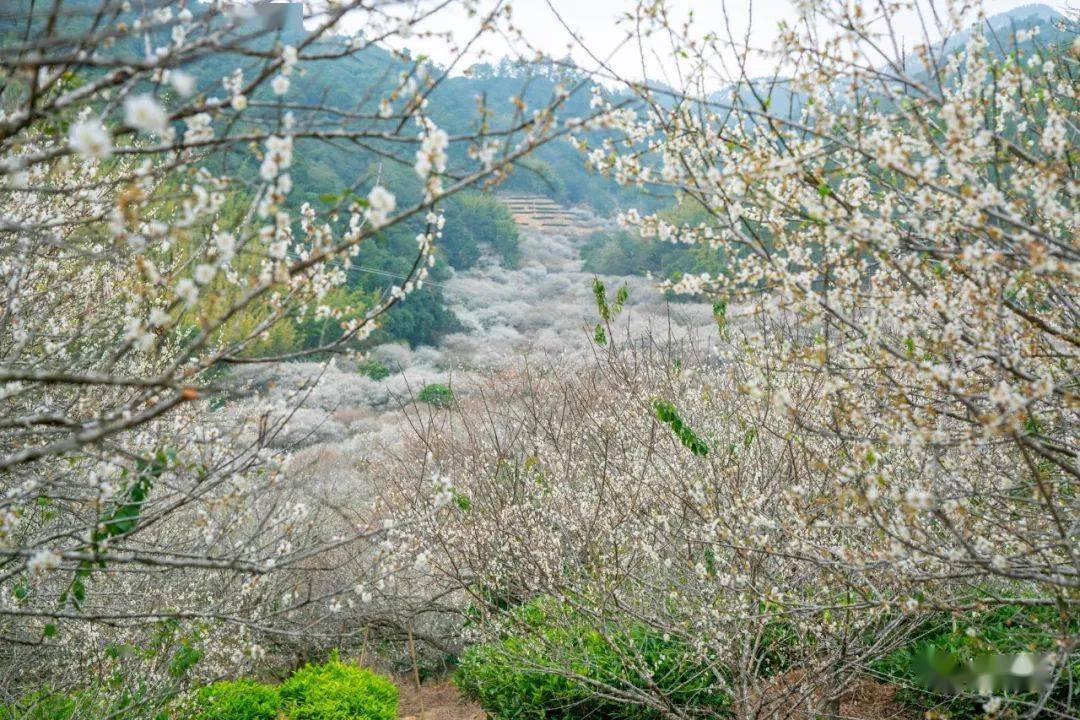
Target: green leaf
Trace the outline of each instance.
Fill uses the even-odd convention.
[[[170,664],[169,671],[174,677],[179,677],[185,674],[201,660],[203,656],[202,650],[194,648],[185,642],[181,646],[176,652]]]
[[[610,320],[610,310],[607,302],[606,289],[604,283],[598,278],[594,278],[593,285],[593,292],[599,314],[604,321]]]
[[[703,457],[707,455],[709,451],[708,445],[700,438],[682,420],[673,404],[656,398],[653,403],[655,416],[662,422],[668,425],[681,443],[695,455]]]
[[[620,311],[628,298],[629,292],[627,285],[622,285],[617,292],[615,306],[616,312]]]

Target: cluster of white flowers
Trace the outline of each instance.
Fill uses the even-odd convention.
[[[168,121],[168,114],[153,95],[147,94],[129,95],[124,101],[125,124],[132,128],[163,137],[169,128]]]
[[[417,118],[423,129],[419,136],[420,146],[416,153],[416,159],[414,166],[416,174],[425,181],[425,187],[429,198],[436,197],[441,194],[441,182],[439,175],[445,172],[448,160],[446,151],[449,145],[449,137],[447,133],[426,118]]]
[[[283,171],[290,167],[292,163],[293,143],[291,135],[282,136],[272,135],[267,138],[265,143],[266,149],[259,171],[260,176],[264,180],[269,181],[273,180]]]
[[[245,110],[248,103],[246,95],[243,93],[244,85],[243,71],[239,68],[236,68],[231,75],[222,78],[222,84],[229,97],[229,102],[232,109],[238,112]]]
[[[62,559],[55,551],[46,548],[36,551],[26,563],[27,571],[34,575],[42,574],[60,567]]]
[[[185,120],[187,128],[184,134],[183,140],[186,145],[195,145],[206,142],[213,139],[214,135],[212,125],[212,119],[210,115],[206,113],[196,113]]]
[[[384,226],[396,206],[396,197],[384,187],[377,184],[370,192],[368,196],[368,206],[365,215],[370,223],[376,228]]]
[[[293,71],[298,60],[298,53],[295,46],[287,45],[283,49],[280,58],[280,72],[271,82],[271,88],[275,95],[285,95],[288,91],[290,87],[290,81],[289,76]]]
[[[89,159],[101,159],[109,157],[112,153],[113,148],[111,135],[99,119],[89,119],[79,120],[72,125],[69,135],[69,143],[72,150],[80,155]]]

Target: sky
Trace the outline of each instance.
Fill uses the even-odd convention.
[[[521,31],[524,41],[504,33],[488,34],[472,51],[465,65],[478,60],[496,61],[500,57],[531,56],[536,49],[559,58],[568,54],[579,64],[591,70],[601,61],[623,77],[636,80],[644,77],[678,86],[678,66],[667,40],[658,34],[648,39],[641,48],[636,41],[626,42],[627,30],[633,26],[625,20],[636,6],[635,0],[511,0],[513,24]],[[668,0],[672,21],[680,26],[691,17],[690,33],[699,36],[711,31],[722,32],[727,23],[740,41],[748,29],[751,47],[768,48],[776,37],[778,23],[793,16],[792,0]],[[424,28],[453,32],[458,43],[464,42],[477,26],[477,20],[456,9],[442,11]],[[451,58],[445,43],[411,37],[408,42],[411,50],[424,52],[443,65]],[[896,29],[914,44],[920,36],[917,16],[913,13],[900,13],[893,18]],[[983,5],[988,16],[1031,3],[1031,0],[984,0]],[[754,73],[764,73],[771,69],[764,58],[752,61]],[[480,0],[481,7],[491,8],[498,0]],[[1045,4],[1064,10],[1064,3],[1051,0]],[[924,7],[934,0],[918,0]]]

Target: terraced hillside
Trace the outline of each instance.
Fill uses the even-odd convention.
[[[595,229],[596,221],[591,214],[583,210],[566,208],[550,199],[539,195],[515,194],[503,194],[498,197],[509,209],[515,221],[524,228],[539,230],[549,233],[571,235],[585,233]]]

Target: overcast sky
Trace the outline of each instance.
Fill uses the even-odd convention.
[[[562,57],[569,52],[578,63],[593,70],[597,63],[573,38],[564,23],[572,29],[595,56],[607,62],[620,74],[635,79],[642,78],[642,57],[636,41],[626,43],[627,31],[632,25],[619,21],[635,8],[635,0],[515,0],[511,2],[515,23],[522,31],[528,43],[551,55]],[[699,36],[711,31],[721,32],[725,25],[725,13],[734,32],[740,37],[749,27],[751,46],[768,47],[776,36],[777,23],[793,14],[791,0],[725,0],[671,0],[672,19],[680,25],[693,13],[692,33]],[[645,71],[651,79],[674,81],[675,65],[669,44],[659,36],[650,38],[645,49]],[[488,35],[469,60],[486,59],[493,61],[501,57],[525,54],[530,48],[504,35]],[[441,12],[429,27],[441,30],[451,29],[460,43],[476,28],[476,21],[455,10]],[[445,43],[424,42],[412,37],[408,43],[412,50],[425,52],[444,65],[449,59]],[[898,31],[917,43],[918,25],[914,13],[893,18]],[[1032,3],[1028,0],[985,0],[984,6],[989,15]],[[770,68],[760,61],[754,72],[767,72]],[[1064,3],[1052,1],[1045,4],[1062,10]]]

